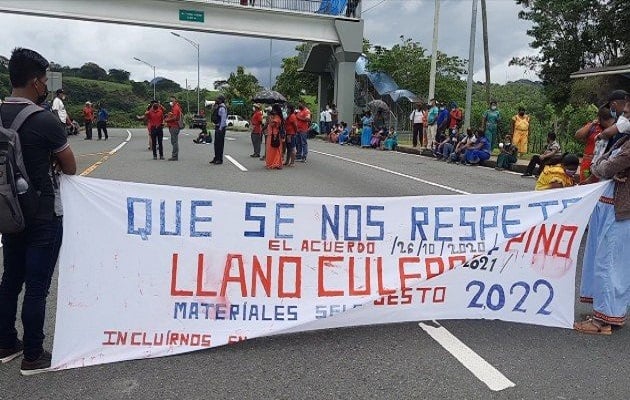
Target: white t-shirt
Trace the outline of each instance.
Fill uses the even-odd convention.
[[[414,110],[410,115],[409,119],[415,124],[419,124],[423,123],[423,115],[422,111]]]
[[[323,110],[321,113],[320,117],[321,121],[326,122],[332,122],[332,116],[330,110]]]
[[[66,123],[67,117],[67,113],[64,105],[62,100],[58,97],[55,97],[55,98],[52,103],[52,111],[57,111],[60,121],[64,124]]]
[[[621,133],[630,133],[630,120],[624,116],[623,115],[618,118],[618,119],[616,123],[617,130]]]

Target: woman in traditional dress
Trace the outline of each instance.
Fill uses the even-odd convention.
[[[619,132],[625,134],[615,144],[612,149],[591,166],[591,173],[601,179],[611,179],[597,205],[589,223],[589,229],[583,262],[580,292],[580,301],[593,304],[593,314],[582,321],[574,324],[574,329],[582,333],[606,335],[611,335],[613,327],[620,327],[624,325],[630,301],[630,270],[627,263],[630,258],[630,248],[627,244],[630,233],[630,150],[630,122],[622,115],[617,122]],[[626,103],[626,113],[630,114],[630,103]]]
[[[366,148],[371,148],[372,130],[373,118],[369,109],[365,114],[361,121],[363,127],[361,135],[361,147]]]
[[[281,137],[281,129],[284,125],[283,115],[282,110],[279,104],[273,104],[266,131],[266,154],[265,156],[266,168],[271,169],[282,169],[283,164],[282,155],[282,141],[285,139]]]

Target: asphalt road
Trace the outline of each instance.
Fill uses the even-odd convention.
[[[257,339],[229,346],[165,358],[133,361],[51,373],[26,378],[19,376],[19,361],[0,366],[0,399],[357,399],[630,399],[630,328],[622,329],[607,337],[581,335],[571,330],[540,327],[495,321],[465,321],[441,321],[444,327],[514,383],[514,387],[496,392],[491,390],[415,323],[408,323],[322,331]],[[106,157],[89,175],[98,178],[217,189],[244,192],[307,196],[394,196],[452,194],[457,190],[472,193],[506,193],[532,190],[535,181],[506,172],[497,172],[489,168],[454,166],[420,156],[360,149],[311,140],[309,162],[279,171],[267,171],[261,161],[249,157],[251,147],[248,133],[229,132],[225,152],[248,170],[244,172],[226,159],[221,166],[209,165],[213,146],[192,144],[195,133],[184,131],[180,140],[180,162],[154,161],[147,149],[146,130],[132,130],[131,140],[114,155],[107,154],[129,136],[127,130],[112,130],[109,141],[85,141],[80,137],[70,138],[81,171]],[[52,347],[56,294],[56,279],[49,300],[46,347]],[[577,318],[590,310],[579,303],[576,308]],[[170,143],[165,139],[166,157],[170,155]]]

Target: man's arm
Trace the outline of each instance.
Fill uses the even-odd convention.
[[[618,153],[613,156],[604,157],[599,160],[596,165],[591,166],[591,171],[597,176],[604,179],[608,179],[613,177],[617,174],[629,168],[630,168],[630,145],[627,141],[620,149],[619,153]]]
[[[60,169],[64,174],[68,175],[72,175],[76,174],[76,161],[72,149],[68,146],[56,154],[57,163]]]

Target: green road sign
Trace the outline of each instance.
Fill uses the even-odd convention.
[[[204,21],[204,12],[202,11],[190,10],[184,10],[180,9],[179,12],[179,20],[182,21],[195,22],[199,22],[203,23]]]
[[[233,106],[240,105],[245,105],[244,100],[240,99],[234,99],[236,100],[232,100],[231,103]]]

